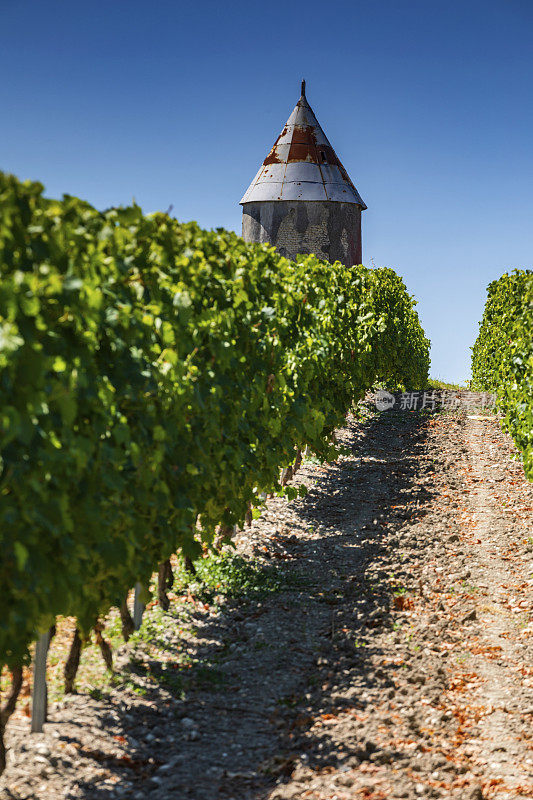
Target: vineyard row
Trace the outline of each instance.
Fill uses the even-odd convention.
[[[488,296],[479,333],[473,349],[472,365],[473,387],[495,392],[498,405],[504,416],[504,423],[522,456],[526,476],[533,481],[533,270],[516,270],[489,284]]]
[[[413,300],[395,271],[325,263],[310,255],[291,263],[269,246],[247,244],[230,231],[203,231],[195,223],[181,224],[166,214],[143,215],[137,205],[100,212],[78,198],[46,199],[41,186],[0,173],[0,457],[0,540],[1,564],[0,665],[7,665],[16,677],[29,657],[29,645],[61,615],[76,616],[81,639],[113,605],[123,609],[129,586],[147,585],[152,572],[178,550],[191,560],[218,534],[224,536],[243,521],[262,493],[279,490],[280,467],[290,467],[306,445],[322,460],[334,454],[333,432],[353,402],[378,380],[390,387],[426,385],[430,347],[419,322]],[[1,734],[11,710],[10,700],[2,713]]]

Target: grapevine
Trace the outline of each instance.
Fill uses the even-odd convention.
[[[47,200],[41,186],[0,173],[0,405],[1,413],[0,578],[2,586],[0,625],[0,662],[15,671],[29,659],[29,645],[61,615],[76,616],[78,623],[72,662],[79,658],[79,643],[95,625],[103,652],[110,661],[99,620],[112,605],[121,608],[128,627],[124,596],[137,581],[145,584],[160,563],[162,598],[165,590],[165,561],[180,548],[190,564],[217,531],[244,524],[261,493],[279,489],[280,467],[290,465],[306,445],[323,460],[333,454],[332,434],[350,406],[375,383],[424,385],[427,378],[429,345],[403,282],[393,271],[330,264],[310,255],[289,262],[268,245],[251,245],[226,230],[204,231],[195,223],[181,224],[166,214],[144,215],[137,205],[100,212],[75,197]]]
[[[533,272],[529,270],[516,270],[510,274],[505,274],[498,280],[491,283],[488,288],[488,296],[478,337],[473,348],[472,368],[473,387],[496,392],[498,405],[504,416],[504,424],[522,455],[525,473],[533,481]]]

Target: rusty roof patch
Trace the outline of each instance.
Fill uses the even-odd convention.
[[[265,166],[276,163],[282,163],[281,159],[279,155],[275,146],[274,146],[262,164]]]

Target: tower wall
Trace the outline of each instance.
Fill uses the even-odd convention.
[[[267,201],[244,203],[243,208],[242,234],[245,242],[272,243],[283,256],[293,259],[299,254],[315,253],[319,258],[333,262],[337,260],[348,266],[362,263],[361,214],[361,207],[353,203],[322,201]]]

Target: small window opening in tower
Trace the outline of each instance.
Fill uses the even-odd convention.
[[[322,163],[327,163],[327,159],[325,151],[322,151],[321,149],[320,154]]]

